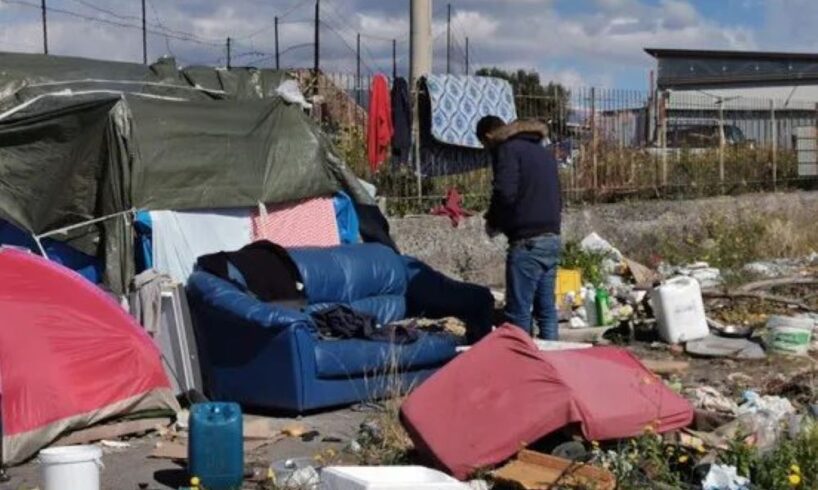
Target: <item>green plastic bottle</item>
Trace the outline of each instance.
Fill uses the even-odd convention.
[[[596,288],[595,301],[597,316],[597,326],[605,326],[610,325],[613,321],[610,308],[610,299],[607,291],[603,288]]]

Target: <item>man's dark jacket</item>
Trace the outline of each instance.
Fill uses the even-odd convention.
[[[499,128],[488,135],[489,146],[492,152],[493,186],[490,207],[486,217],[488,226],[504,233],[512,242],[549,233],[559,235],[561,225],[561,200],[558,165],[552,151],[543,145],[543,140],[548,131],[544,125],[535,121],[518,121]]]

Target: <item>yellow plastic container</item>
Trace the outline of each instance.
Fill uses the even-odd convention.
[[[582,276],[580,270],[558,268],[556,284],[555,288],[556,300],[558,306],[562,306],[562,304],[566,294],[571,293],[580,294],[582,287]]]

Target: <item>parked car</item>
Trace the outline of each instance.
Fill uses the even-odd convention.
[[[687,150],[695,153],[719,148],[721,140],[721,133],[723,131],[725,146],[755,148],[755,141],[747,139],[742,130],[735,125],[714,123],[710,124],[703,124],[679,125],[669,127],[667,131],[667,143],[665,149],[661,148],[657,138],[648,150],[655,153],[666,151],[677,152],[683,150]]]

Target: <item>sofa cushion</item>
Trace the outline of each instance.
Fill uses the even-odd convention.
[[[309,303],[341,303],[348,304],[370,297],[387,295],[404,296],[407,288],[407,277],[406,268],[401,257],[386,246],[375,244],[357,244],[326,248],[293,248],[288,250],[302,276]]]
[[[421,333],[420,338],[414,343],[403,345],[397,345],[389,343],[355,339],[347,340],[331,340],[317,341],[315,348],[316,374],[320,379],[336,379],[388,374],[397,368],[405,371],[440,366],[456,356],[457,339],[449,334],[439,334]]]

